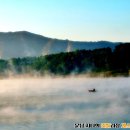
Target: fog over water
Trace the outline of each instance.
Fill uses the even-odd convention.
[[[0,130],[74,130],[74,123],[97,123],[104,122],[121,123],[126,122],[130,123],[130,78],[93,78],[79,77],[57,78],[50,78],[44,77],[46,78],[17,78],[1,79],[0,82]],[[88,90],[96,87],[97,93],[89,93]]]

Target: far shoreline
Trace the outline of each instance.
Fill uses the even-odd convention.
[[[65,75],[47,74],[43,74],[43,75],[38,73],[30,74],[16,74],[4,75],[0,75],[0,80],[5,79],[26,79],[33,78],[31,79],[40,78],[38,79],[43,78],[48,78],[52,79],[61,78],[129,78],[130,76],[130,74],[120,74],[122,73],[111,74],[107,72],[98,72],[96,73],[89,73],[75,74],[73,73]]]

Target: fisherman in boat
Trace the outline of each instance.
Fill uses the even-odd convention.
[[[96,91],[95,87],[94,89],[88,90],[90,92],[96,92]]]

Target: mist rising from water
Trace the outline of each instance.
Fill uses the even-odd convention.
[[[45,129],[50,130],[57,130],[74,129],[73,127],[74,123],[81,122],[86,122],[91,123],[96,122],[114,122],[118,123],[125,122],[130,122],[130,116],[129,118],[130,108],[130,78],[79,78],[70,77],[68,78],[50,78],[44,77],[46,78],[20,78],[4,79],[0,81],[0,130],[12,130],[17,129],[20,127],[25,130],[27,129],[30,130],[36,129],[40,130]],[[92,89],[96,87],[97,93],[89,93],[87,89]]]

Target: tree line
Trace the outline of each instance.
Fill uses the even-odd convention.
[[[91,50],[77,50],[72,52],[64,53],[53,54],[44,56],[34,57],[17,58],[13,58],[8,60],[0,60],[0,75],[7,75],[9,71],[15,74],[33,73],[37,73],[41,75],[47,74],[60,75],[79,74],[95,73],[96,74],[101,73],[105,73],[111,76],[118,75],[123,75],[128,76],[130,72],[130,43],[124,43],[126,44],[121,44],[116,46],[114,50],[110,48],[106,48]]]

